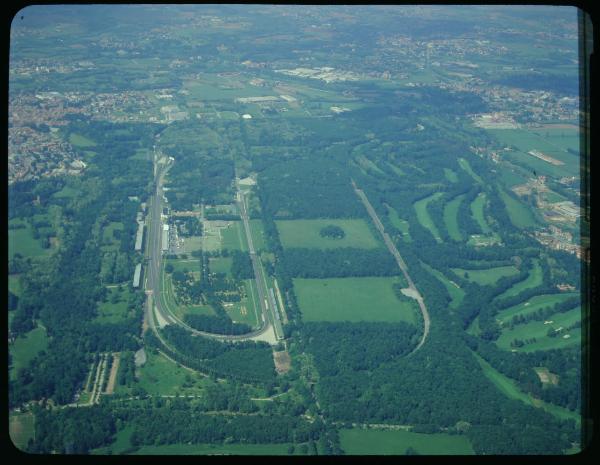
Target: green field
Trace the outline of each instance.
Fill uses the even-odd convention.
[[[371,232],[365,220],[361,219],[313,219],[309,220],[275,220],[283,247],[298,247],[328,249],[342,247],[375,248],[379,246],[377,241]],[[334,225],[343,229],[345,233],[345,237],[338,239],[320,236],[320,230],[329,225]]]
[[[484,207],[486,202],[486,197],[484,193],[480,193],[473,201],[470,206],[472,215],[475,220],[481,229],[483,234],[490,234],[492,231],[485,219],[484,211]]]
[[[446,204],[444,208],[444,222],[447,229],[448,233],[453,240],[458,241],[462,241],[462,236],[458,224],[457,213],[461,203],[464,199],[464,195],[459,195]]]
[[[439,232],[436,226],[431,218],[428,213],[427,208],[428,203],[437,199],[444,194],[441,192],[437,192],[429,196],[414,203],[414,207],[416,212],[417,218],[420,224],[431,232],[437,242],[440,243],[442,242]]]
[[[99,323],[119,323],[125,321],[128,317],[133,315],[128,315],[128,300],[131,295],[127,286],[123,286],[123,289],[120,293],[116,287],[108,288],[107,301],[98,304],[97,316],[93,320]],[[115,303],[111,303],[114,296],[118,296],[119,300]]]
[[[452,282],[446,278],[444,274],[437,270],[432,268],[421,261],[421,265],[443,283],[446,288],[451,298],[450,308],[457,308],[460,304],[464,297],[465,293],[457,284]]]
[[[514,226],[521,229],[526,228],[534,227],[537,223],[532,212],[531,212],[530,208],[518,200],[508,194],[503,189],[499,189],[500,196],[505,204],[510,219]]]
[[[34,437],[34,433],[35,419],[33,413],[11,413],[9,416],[9,432],[10,438],[14,445],[20,450],[24,450],[27,445],[28,441]]]
[[[69,142],[73,145],[77,147],[85,148],[94,146],[97,144],[92,140],[87,138],[79,134],[75,133],[71,133],[69,136]]]
[[[398,277],[364,277],[362,278],[298,279],[293,280],[298,302],[304,321],[386,321],[393,322],[404,321],[415,324],[418,310],[417,304],[413,299],[403,296],[402,300],[398,300],[391,285],[396,282],[403,282]]]
[[[203,246],[203,236],[191,236],[183,238],[183,252],[189,254],[192,252],[202,250]],[[207,250],[212,250],[211,248]]]
[[[231,275],[231,271],[232,257],[216,257],[209,259],[209,268],[212,273],[225,273],[230,279]]]
[[[478,269],[473,270],[458,268],[452,268],[452,271],[459,276],[464,278],[464,274],[468,273],[467,279],[480,285],[487,285],[496,283],[501,278],[518,274],[519,272],[514,266],[510,265],[511,266],[505,266],[480,270]]]
[[[201,270],[201,264],[199,259],[193,259],[187,258],[189,259],[166,259],[166,264],[169,264],[173,266],[173,271],[177,271],[200,272]],[[212,264],[212,258],[211,261]]]
[[[244,227],[241,221],[231,222],[231,225],[225,228],[221,229],[220,233],[221,235],[221,249],[235,250],[248,251],[248,247],[245,234]],[[257,249],[256,245],[254,249]]]
[[[579,295],[576,293],[565,293],[561,294],[555,294],[541,295],[533,297],[526,302],[523,302],[503,310],[497,314],[496,318],[504,324],[508,324],[514,315],[526,315],[534,312],[540,308],[552,306],[557,303],[562,302],[570,298]]]
[[[522,392],[518,387],[514,381],[499,372],[486,361],[473,351],[474,356],[482,368],[484,374],[503,394],[512,399],[518,400],[533,407],[541,408],[560,419],[573,419],[579,423],[580,419],[579,415],[569,410],[534,398],[529,394]]]
[[[25,334],[17,338],[14,343],[9,346],[9,350],[12,357],[12,366],[10,372],[10,378],[15,379],[17,372],[20,368],[26,367],[29,363],[39,352],[47,348],[49,339],[46,334],[46,330],[42,327],[38,326]]]
[[[483,181],[480,176],[477,175],[472,169],[468,161],[469,160],[467,160],[463,158],[459,158],[458,160],[459,164],[463,170],[464,170],[477,182],[483,185]]]
[[[517,283],[495,298],[496,299],[500,300],[507,297],[512,297],[517,295],[521,292],[527,289],[539,286],[543,280],[543,276],[542,269],[537,259],[533,259],[533,268],[531,269],[527,278]]]
[[[244,280],[244,283],[246,297],[239,302],[233,302],[231,306],[225,307],[225,309],[234,322],[245,323],[253,327],[258,326],[260,307],[257,311],[258,303],[258,292],[256,288],[255,280],[252,279]]]
[[[39,239],[34,239],[31,226],[27,222],[17,219],[9,220],[9,225],[16,224],[25,224],[26,227],[22,229],[8,229],[8,255],[10,259],[16,252],[25,257],[31,257],[44,256],[49,254],[52,252],[52,248],[45,249],[43,248]]]
[[[575,345],[581,343],[581,332],[580,328],[576,328],[563,332],[553,337],[548,336],[548,332],[550,328],[557,329],[563,327],[565,328],[581,320],[581,310],[579,307],[564,313],[558,313],[548,317],[548,321],[552,321],[552,324],[546,324],[542,321],[531,321],[528,323],[514,326],[512,330],[508,328],[504,328],[499,338],[495,341],[497,346],[506,350],[512,350],[510,344],[513,340],[518,339],[523,340],[532,338],[536,338],[536,342],[522,346],[516,350],[523,352],[529,352],[537,350],[544,350],[558,348]],[[563,337],[566,335],[570,336],[567,338]]]
[[[444,174],[447,180],[453,183],[459,182],[458,181],[458,177],[456,173],[452,170],[448,168],[444,168]]]
[[[401,231],[403,240],[407,242],[412,242],[412,238],[410,236],[409,229],[409,225],[408,221],[400,218],[396,210],[388,206],[388,216],[392,224],[396,228]]]
[[[442,433],[434,434],[426,434],[400,430],[382,430],[353,428],[340,430],[340,445],[347,455],[403,455],[409,447],[413,449],[418,453],[424,455],[470,455],[474,452],[468,438],[462,435],[454,435]]]

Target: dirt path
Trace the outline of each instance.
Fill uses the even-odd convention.
[[[420,308],[423,317],[424,327],[423,335],[419,343],[409,355],[417,351],[423,344],[428,336],[430,325],[430,317],[421,295],[418,291],[408,272],[408,268],[391,239],[389,235],[385,232],[384,227],[368,199],[362,190],[358,188],[353,179],[352,184],[355,191],[365,206],[372,220],[382,236],[386,245],[396,260],[397,264],[407,280],[412,296],[417,302]]]
[[[118,371],[120,359],[120,353],[113,353],[113,363],[111,367],[110,376],[109,374],[109,379],[105,393],[107,394],[111,394],[114,392],[114,388]]]

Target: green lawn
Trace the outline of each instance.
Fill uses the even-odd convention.
[[[517,295],[523,291],[530,288],[536,287],[542,284],[543,278],[542,268],[539,264],[538,260],[534,259],[533,262],[533,267],[530,271],[528,277],[522,281],[519,282],[514,285],[501,294],[495,298],[499,300],[508,297],[512,297]]]
[[[401,231],[403,240],[407,242],[412,242],[412,238],[410,236],[409,229],[409,225],[408,221],[400,218],[396,210],[388,206],[388,216],[393,226],[394,226]]]
[[[458,160],[459,164],[463,170],[464,170],[477,182],[483,185],[483,181],[480,176],[477,175],[472,169],[468,161],[469,160],[467,160],[463,158],[459,158]]]
[[[458,268],[452,268],[452,271],[459,276],[464,278],[465,271],[468,274],[468,280],[476,283],[480,285],[487,285],[496,283],[501,278],[518,274],[518,270],[514,266],[510,265],[511,266],[505,266],[479,270],[473,270]]]
[[[160,297],[163,305],[179,318],[182,319],[185,313],[194,314],[199,314],[214,315],[214,312],[210,306],[206,305],[177,305],[175,297],[175,293],[172,282],[171,276],[165,272],[163,267],[161,274],[162,277],[161,282],[161,292]],[[189,268],[191,272],[191,267]]]
[[[508,308],[499,312],[496,318],[503,322],[504,324],[509,323],[513,316],[518,314],[522,315],[526,315],[534,312],[540,308],[553,306],[554,304],[562,302],[572,297],[579,295],[578,293],[562,293],[560,294],[555,294],[541,295],[533,297],[527,301]]]
[[[347,455],[403,455],[409,447],[423,455],[468,455],[475,454],[467,437],[462,435],[452,435],[443,433],[433,434],[414,433],[409,431],[397,430],[382,430],[353,428],[340,430],[340,445]]]
[[[127,310],[129,296],[131,295],[127,286],[123,286],[123,290],[119,293],[117,288],[108,288],[107,301],[98,304],[98,311],[97,315],[93,320],[100,323],[117,323],[122,322],[127,319],[128,315],[128,308]],[[113,296],[118,296],[119,300],[116,303],[112,303]]]
[[[439,232],[435,224],[432,219],[429,215],[427,210],[427,206],[430,202],[435,200],[444,194],[441,192],[437,192],[429,196],[414,203],[414,207],[416,211],[417,218],[420,224],[431,232],[437,242],[440,243],[442,242]]]
[[[579,415],[569,410],[534,398],[530,395],[521,391],[514,381],[496,370],[486,361],[473,351],[474,356],[480,364],[484,374],[503,394],[512,399],[519,400],[530,406],[543,409],[560,419],[573,419],[579,423],[580,419]]]
[[[9,432],[10,438],[14,445],[20,450],[24,450],[27,445],[28,441],[34,437],[34,431],[35,419],[33,413],[11,413],[9,416]]]
[[[575,328],[568,331],[564,331],[553,337],[549,337],[547,334],[550,328],[557,329],[561,327],[565,328],[581,320],[581,310],[579,307],[564,313],[556,313],[547,319],[553,323],[545,325],[543,321],[532,321],[528,323],[514,326],[514,329],[504,328],[499,338],[495,341],[497,346],[506,350],[511,350],[510,343],[515,339],[525,340],[531,338],[536,338],[536,342],[525,345],[515,350],[522,352],[531,352],[537,350],[544,350],[558,348],[575,345],[581,343],[581,332],[580,328]],[[570,336],[564,339],[565,334]]]
[[[235,250],[248,251],[248,247],[245,234],[244,227],[241,221],[234,221],[229,227],[221,229],[221,249]],[[256,245],[254,249],[258,250]]]
[[[52,197],[55,198],[72,198],[80,194],[80,191],[71,187],[67,186],[65,186],[59,191],[55,193]]]
[[[209,268],[211,272],[216,273],[225,273],[229,277],[231,277],[231,271],[232,257],[216,257],[209,259]]]
[[[509,217],[514,226],[521,229],[526,228],[534,227],[537,223],[529,207],[524,204],[520,201],[511,196],[502,189],[500,189],[500,196],[504,203],[507,209]]]
[[[464,199],[464,195],[459,195],[446,204],[444,208],[444,222],[448,232],[451,238],[456,241],[462,241],[462,236],[459,229],[457,217],[457,213],[461,203]]]
[[[457,308],[460,304],[464,297],[465,293],[457,284],[452,282],[446,278],[444,274],[437,270],[432,268],[425,263],[421,262],[422,266],[431,273],[439,280],[444,284],[452,300],[451,299],[450,308]]]
[[[480,193],[473,201],[470,206],[472,215],[475,220],[478,224],[483,234],[490,234],[492,231],[485,219],[484,211],[484,207],[486,202],[486,197],[484,193]]]
[[[400,278],[392,277],[364,277],[361,278],[303,279],[294,279],[294,286],[304,321],[385,321],[394,322],[403,321],[415,323],[418,310],[417,303],[413,299],[403,296],[400,301],[393,292],[392,283],[401,282]]]
[[[312,219],[310,220],[277,220],[276,223],[283,247],[301,247],[326,249],[342,247],[375,248],[379,246],[377,241],[371,232],[365,220],[361,219]],[[320,236],[320,230],[329,225],[334,225],[343,229],[346,235],[341,239],[337,239]]]
[[[256,287],[255,280],[249,279],[244,281],[246,297],[239,302],[233,302],[233,306],[224,308],[225,309],[234,322],[245,323],[253,327],[258,326],[260,309],[257,311],[258,299],[258,294]]]
[[[25,334],[17,338],[14,343],[9,346],[9,350],[12,357],[12,367],[10,371],[10,378],[15,379],[17,372],[20,368],[26,367],[33,358],[41,351],[47,348],[49,339],[46,334],[46,330],[42,327],[38,326]]]
[[[191,236],[183,238],[184,241],[183,246],[183,251],[188,254],[191,254],[191,252],[202,250],[203,246],[203,236]]]
[[[92,140],[87,138],[79,134],[75,133],[71,133],[69,136],[69,142],[74,146],[83,148],[95,146],[97,144]]]
[[[52,252],[52,248],[45,249],[43,248],[39,239],[34,239],[31,226],[23,220],[17,219],[9,220],[9,225],[16,224],[25,224],[26,227],[22,229],[8,229],[8,256],[11,257],[16,253],[20,254],[24,257],[46,256]]]
[[[448,168],[444,168],[444,174],[447,180],[453,183],[459,182],[458,181],[458,177],[456,173],[452,170]]]

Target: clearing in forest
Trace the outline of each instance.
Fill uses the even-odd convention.
[[[414,203],[414,207],[416,212],[417,218],[420,224],[431,232],[437,242],[440,243],[442,242],[439,232],[435,224],[429,214],[427,210],[427,205],[431,202],[436,200],[444,194],[441,192],[437,192]]]
[[[370,248],[376,248],[380,246],[364,219],[300,219],[298,220],[277,220],[276,223],[283,247],[293,248],[314,248],[327,249],[343,247]],[[325,236],[321,235],[321,231],[328,226],[334,226],[343,229],[343,238]]]
[[[457,215],[459,207],[465,196],[464,194],[456,197],[447,203],[444,208],[444,222],[447,229],[449,235],[453,240],[458,241],[462,241],[462,236],[458,224],[458,220]]]
[[[474,269],[474,270],[458,268],[452,268],[452,271],[459,276],[476,283],[480,285],[487,285],[496,283],[501,278],[514,275],[519,273],[518,269],[511,265],[507,266],[504,266],[486,269]]]

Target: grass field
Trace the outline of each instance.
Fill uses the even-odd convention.
[[[209,264],[209,268],[211,272],[216,273],[225,273],[229,277],[231,277],[231,271],[232,257],[216,257],[214,258],[210,258]]]
[[[452,170],[447,168],[444,168],[444,174],[447,180],[453,183],[455,183],[458,181],[458,177],[456,173]]]
[[[24,450],[29,440],[34,437],[34,431],[35,419],[33,413],[11,413],[9,416],[9,432],[10,438],[14,445],[20,450]]]
[[[347,455],[403,455],[409,447],[423,455],[469,455],[474,453],[468,438],[462,435],[452,435],[443,433],[433,434],[414,433],[409,431],[397,430],[353,429],[340,429],[340,445]]]
[[[448,233],[453,240],[458,241],[462,241],[462,236],[459,229],[457,217],[457,213],[461,203],[464,199],[464,195],[459,195],[446,204],[444,208],[444,222],[447,229]]]
[[[554,314],[547,319],[552,324],[546,324],[542,321],[532,321],[528,323],[514,326],[514,329],[504,328],[499,338],[495,341],[497,346],[506,350],[511,350],[510,343],[515,339],[525,340],[531,338],[536,338],[536,342],[525,345],[517,349],[520,352],[529,352],[537,350],[544,350],[558,348],[575,345],[581,343],[581,332],[580,328],[576,328],[563,332],[553,337],[549,337],[547,334],[550,328],[557,329],[563,327],[565,328],[581,320],[581,311],[579,307],[566,312]],[[570,337],[564,338],[565,334]]]
[[[543,276],[542,269],[537,259],[533,259],[533,268],[531,269],[527,278],[517,283],[495,298],[499,300],[508,297],[512,297],[517,295],[524,290],[538,286],[542,284]]]
[[[509,217],[514,226],[520,229],[534,227],[537,223],[533,214],[530,210],[530,208],[518,200],[508,194],[502,189],[500,189],[500,196],[504,203],[507,209]]]
[[[402,237],[404,241],[409,242],[413,242],[409,232],[409,225],[408,221],[400,218],[396,210],[388,206],[388,216],[393,226],[402,232]]]
[[[75,133],[71,133],[69,136],[69,142],[73,145],[77,147],[85,148],[95,146],[96,144],[94,141],[79,134]]]
[[[25,257],[31,257],[44,256],[48,255],[52,252],[52,248],[44,249],[42,246],[40,240],[34,239],[31,226],[24,221],[17,219],[9,220],[9,224],[25,224],[26,227],[22,229],[8,229],[8,255],[10,259],[16,252]]]
[[[403,296],[402,300],[398,300],[391,285],[396,282],[401,282],[400,278],[390,277],[367,277],[361,278],[303,279],[294,279],[294,286],[304,321],[384,321],[393,322],[404,321],[415,324],[418,310],[416,302],[412,299]]]
[[[473,270],[458,268],[452,268],[452,271],[459,276],[464,278],[465,271],[468,274],[468,280],[476,283],[480,285],[487,285],[496,283],[500,278],[517,274],[519,271],[512,265],[510,266],[505,266],[487,269],[477,270]]]
[[[166,259],[166,263],[172,265],[174,271],[179,271],[200,272],[201,270],[201,265],[199,259],[193,259],[187,258],[189,259]]]
[[[475,173],[472,169],[468,161],[469,160],[467,160],[463,158],[459,158],[458,160],[459,164],[463,170],[464,170],[477,182],[483,185],[483,181],[480,176]]]
[[[471,212],[473,217],[479,226],[483,234],[490,234],[492,231],[485,219],[484,211],[484,207],[486,202],[486,197],[484,193],[480,193],[473,201],[470,206]]]
[[[221,249],[248,251],[248,248],[245,233],[243,225],[241,221],[235,221],[228,227],[221,229]],[[258,250],[256,245],[254,249]]]
[[[31,360],[41,351],[47,348],[49,339],[44,328],[38,326],[25,334],[23,337],[18,337],[13,344],[9,345],[9,350],[12,357],[12,367],[10,371],[10,378],[15,379],[17,371],[22,367],[26,367]]]
[[[420,224],[431,232],[437,242],[440,243],[442,242],[439,232],[435,224],[429,215],[427,209],[427,205],[438,198],[444,194],[441,192],[437,192],[429,196],[414,203],[414,207],[416,212],[417,218]]]
[[[279,220],[275,222],[277,226],[283,247],[301,247],[326,249],[342,247],[375,248],[379,246],[377,241],[371,232],[366,222],[362,219],[313,219],[309,220]],[[320,236],[320,230],[329,225],[334,225],[343,229],[346,236],[341,239],[336,239]]]
[[[523,302],[501,311],[497,314],[496,318],[504,323],[504,324],[509,323],[513,316],[518,315],[526,315],[534,312],[540,308],[552,306],[557,303],[558,303],[580,294],[574,293],[562,293],[560,294],[555,294],[541,295],[533,297],[526,302]]]
[[[184,242],[183,243],[183,252],[189,254],[195,251],[202,250],[203,246],[203,236],[191,236],[183,238]],[[208,249],[211,250],[213,249]]]
[[[499,372],[486,361],[473,351],[474,356],[480,364],[484,374],[503,394],[512,399],[519,400],[532,407],[541,408],[555,416],[561,419],[573,419],[579,423],[580,419],[579,415],[564,408],[544,402],[538,399],[534,399],[531,395],[525,393],[520,390],[514,381]]]
[[[118,323],[127,319],[128,315],[128,301],[130,294],[129,290],[127,286],[123,286],[123,291],[118,292],[117,288],[108,288],[107,301],[98,304],[98,311],[97,315],[94,319],[95,322],[104,323]],[[119,296],[119,301],[116,303],[112,303],[112,299],[115,295]]]
[[[432,268],[421,261],[421,265],[443,283],[446,288],[452,300],[450,304],[450,308],[457,308],[460,304],[464,298],[465,292],[459,287],[448,280],[444,274],[437,270]]]
[[[119,251],[120,239],[116,239],[113,235],[113,230],[118,230],[123,231],[124,227],[123,223],[117,222],[111,222],[103,228],[102,233],[102,242],[101,249],[103,252],[110,251]]]

